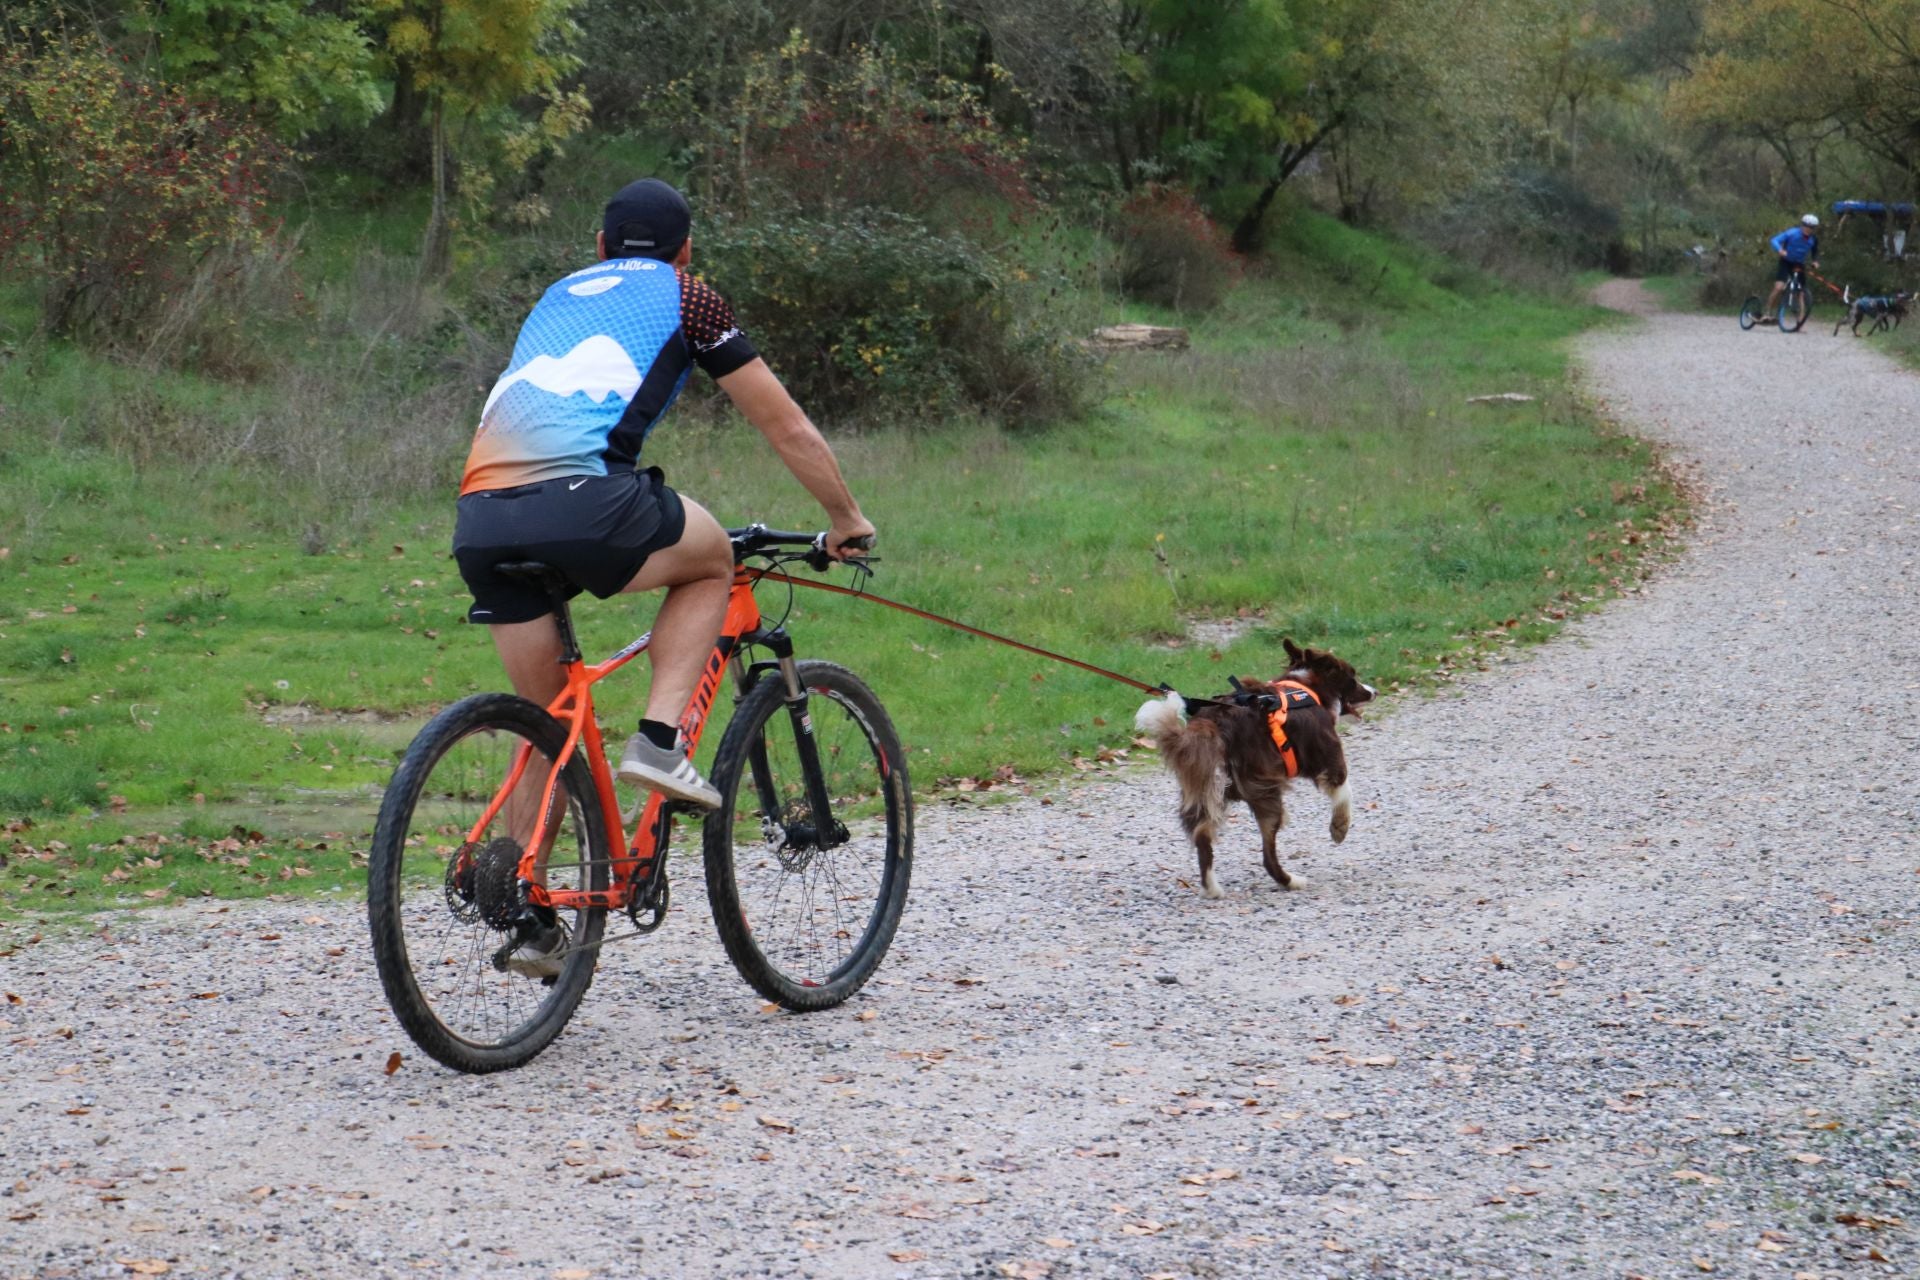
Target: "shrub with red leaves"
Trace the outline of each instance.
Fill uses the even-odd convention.
[[[259,243],[268,233],[263,199],[281,156],[267,134],[225,107],[191,101],[178,92],[135,79],[99,50],[0,48],[0,260],[33,273],[40,285],[43,322],[52,333],[109,342],[133,335],[157,305],[217,250]]]
[[[817,214],[848,208],[886,209],[944,221],[966,222],[1031,212],[1038,203],[1027,181],[1024,158],[1017,142],[967,103],[919,103],[900,111],[828,92],[799,119],[767,130],[759,149],[763,157],[760,178],[785,192],[802,211]]]
[[[1118,270],[1122,291],[1137,300],[1190,312],[1205,311],[1217,305],[1239,277],[1242,265],[1226,234],[1209,219],[1191,193],[1179,187],[1158,184],[1142,188],[1121,205],[1113,232],[1118,251]]]

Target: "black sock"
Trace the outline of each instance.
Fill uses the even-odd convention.
[[[663,750],[671,750],[676,745],[678,733],[676,726],[648,719],[641,719],[638,725],[638,731],[655,746]]]

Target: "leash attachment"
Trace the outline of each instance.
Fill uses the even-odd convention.
[[[1165,684],[1155,686],[1087,662],[1032,645],[871,593],[815,580],[799,578],[778,571],[749,568],[744,571],[757,580],[770,580],[867,600],[953,629],[1084,670],[1149,694],[1164,694],[1171,691]]]

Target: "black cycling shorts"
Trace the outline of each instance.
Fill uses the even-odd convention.
[[[1779,259],[1776,274],[1776,281],[1782,283],[1788,282],[1794,273],[1801,270],[1805,267],[1805,263],[1792,263],[1785,259]]]
[[[561,571],[575,584],[570,596],[583,589],[602,599],[621,593],[653,552],[679,543],[685,528],[685,510],[679,495],[665,484],[659,467],[600,476],[569,476],[517,487],[465,494],[458,499],[453,551],[462,576],[474,598],[467,620],[487,624],[531,621],[552,612],[551,600],[540,586],[499,576],[493,566],[518,561],[541,561]]]

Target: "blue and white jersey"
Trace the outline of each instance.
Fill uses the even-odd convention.
[[[718,379],[750,362],[757,354],[734,322],[730,307],[708,285],[653,259],[620,258],[574,272],[549,287],[522,325],[508,366],[486,399],[461,486],[461,494],[531,484],[561,476],[609,474],[616,467],[634,468],[647,435],[680,393],[695,362]]]

